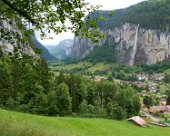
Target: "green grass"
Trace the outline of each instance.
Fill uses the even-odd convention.
[[[168,128],[164,128],[152,126],[150,126],[146,128],[141,128],[129,123],[126,121],[119,121],[103,119],[88,119],[82,118],[60,117],[48,117],[38,116],[27,114],[8,111],[4,110],[0,110],[0,136],[170,136],[170,129]]]
[[[96,71],[107,71],[111,70],[111,69],[114,64],[112,64],[98,63],[94,64],[90,62],[84,61],[82,62],[70,64],[66,64],[59,66],[50,66],[50,69],[55,72],[56,71],[61,71],[63,70],[70,71],[72,70],[81,68],[89,72],[93,72],[92,73]]]
[[[66,64],[59,66],[51,66],[49,67],[53,70],[51,71],[58,70],[60,71],[65,70],[71,70],[75,68],[82,68],[91,67],[92,65],[92,63],[84,61],[85,62],[81,62],[73,64],[68,64],[64,65]]]
[[[167,69],[163,72],[166,74],[170,74],[170,69]]]
[[[97,64],[87,69],[89,70],[86,70],[90,72],[101,71],[106,71],[110,70],[113,65],[114,64],[107,64],[101,63],[97,63]]]

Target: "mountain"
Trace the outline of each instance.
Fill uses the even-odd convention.
[[[69,39],[66,39],[62,41],[56,46],[47,46],[47,48],[52,55],[59,59],[63,59],[63,60],[68,58],[70,56],[73,45],[73,40]]]
[[[57,59],[52,55],[51,55],[49,51],[47,51],[49,50],[45,48],[33,35],[31,38],[31,40],[35,46],[37,48],[41,50],[42,52],[40,55],[41,58],[45,58],[47,61],[51,61]]]
[[[25,34],[25,29],[23,28],[21,29],[19,28],[17,23],[20,23],[14,20],[10,20],[2,19],[0,25],[0,48],[1,48],[3,53],[6,54],[13,54],[16,49],[24,54],[26,54],[30,56],[33,56],[38,57],[34,49],[35,49],[30,41],[30,37],[27,37]],[[18,38],[16,38],[16,35],[18,35],[24,39],[24,41],[23,41]]]
[[[93,43],[90,39],[86,38],[82,39],[78,37],[74,37],[74,42],[73,49],[71,55],[74,58],[89,58],[89,56],[93,56],[93,60],[100,55],[99,50],[101,51],[100,47],[105,45],[109,47],[110,46],[114,46],[110,52],[114,52],[112,61],[115,61],[116,63],[132,65],[139,64],[148,64],[148,65],[157,63],[162,61],[166,59],[170,56],[170,37],[169,28],[170,22],[169,18],[170,14],[170,0],[151,0],[149,1],[145,1],[133,6],[124,9],[120,9],[115,11],[113,17],[109,17],[110,11],[97,11],[89,15],[93,19],[100,15],[106,18],[103,20],[97,21],[97,25],[100,29],[105,35],[105,38],[100,40],[99,43]],[[106,54],[105,58],[108,58],[109,55]]]
[[[5,39],[5,38],[0,39],[0,47],[1,47],[3,52],[6,54],[10,52],[11,53],[13,53],[15,49],[16,48],[22,52],[22,53],[27,54],[31,56],[35,56],[40,57],[34,52],[36,52],[36,50],[35,48],[41,49],[42,50],[42,54],[39,56],[43,58],[44,58],[49,61],[52,60],[56,59],[55,57],[51,55],[47,49],[40,43],[36,40],[35,36],[31,36],[31,37],[25,34],[26,28],[25,30],[23,29],[21,30],[18,26],[15,20],[11,20],[10,23],[7,21],[5,20],[4,19],[0,25],[0,28],[6,31],[14,32],[18,32],[20,35],[20,36],[25,38],[25,42],[20,43],[16,38],[15,35],[11,35]],[[7,29],[10,28],[9,30]]]

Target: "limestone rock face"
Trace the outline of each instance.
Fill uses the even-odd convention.
[[[11,21],[1,20],[0,25],[0,30],[5,30],[3,31],[11,33],[12,34],[6,36],[11,36],[6,38],[1,38],[0,41],[0,47],[1,47],[3,52],[6,54],[10,52],[13,53],[15,47],[20,47],[20,49],[19,49],[22,53],[27,54],[31,56],[36,56],[37,58],[36,54],[31,46],[29,42],[25,41],[27,42],[20,42],[16,37],[17,34],[19,38],[23,38],[23,36],[24,36],[22,31],[24,30],[20,30],[17,26],[15,21]],[[0,33],[0,36],[4,35],[4,33]]]
[[[101,46],[107,43],[111,46],[116,45],[113,43],[117,43],[116,48],[116,53],[117,63],[123,64],[127,64],[131,65],[130,63],[132,62],[132,65],[138,64],[148,64],[148,65],[157,63],[158,62],[162,61],[170,56],[170,33],[165,33],[158,30],[153,30],[141,28],[136,25],[133,25],[127,23],[119,27],[117,27],[112,30],[102,30],[105,34],[105,38],[103,39],[98,43],[97,44],[92,42],[91,40],[87,38],[81,39],[79,37],[75,37],[74,42],[72,53],[72,57],[75,58],[83,58],[89,54],[94,48],[96,46]],[[134,45],[135,47],[137,49],[134,49]],[[134,58],[133,56],[132,54],[134,54]]]

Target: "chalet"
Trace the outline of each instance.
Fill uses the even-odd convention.
[[[141,73],[137,75],[138,80],[139,80],[142,81],[140,80],[148,81],[148,75],[144,74],[145,73]]]
[[[136,87],[143,88],[141,87],[145,88],[145,86],[146,86],[144,82],[134,82],[133,85],[138,86]]]
[[[160,105],[165,106],[167,101],[167,98],[160,98]]]
[[[145,120],[138,116],[134,116],[136,117],[129,118],[128,121],[132,123],[141,127],[145,127],[147,124]]]
[[[91,78],[90,79],[96,82],[102,81],[103,80],[107,80],[107,78],[103,77],[96,76]]]
[[[166,105],[168,106],[152,106],[149,110],[150,113],[153,114],[157,114],[155,113],[159,112],[163,114],[166,113],[170,113],[170,105]]]
[[[152,93],[156,93],[158,91],[156,87],[155,86],[151,86],[149,89],[149,92]]]
[[[148,96],[147,95],[147,94],[145,90],[141,92],[140,95],[142,97]]]
[[[148,111],[149,110],[148,106],[147,106],[143,104],[142,106],[141,104],[141,110],[144,111]]]

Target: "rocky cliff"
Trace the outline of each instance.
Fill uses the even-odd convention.
[[[31,45],[30,41],[29,41],[25,39],[25,42],[22,41],[22,38],[23,40],[25,36],[24,35],[24,29],[20,29],[17,25],[17,23],[13,20],[14,21],[10,20],[1,20],[0,24],[0,28],[1,32],[0,33],[0,47],[1,47],[3,52],[6,54],[10,52],[13,53],[15,47],[17,47],[22,53],[31,55],[32,56],[36,55],[36,54],[32,46]]]
[[[137,64],[154,64],[158,62],[162,61],[170,56],[170,19],[169,15],[170,11],[170,0],[157,0],[153,1],[152,0],[148,1],[145,1],[127,8],[114,11],[114,15],[110,16],[110,11],[97,11],[92,14],[87,15],[92,19],[99,17],[97,16],[102,16],[106,19],[102,20],[98,20],[96,23],[99,29],[105,34],[105,38],[100,40],[100,42],[96,44],[91,41],[91,40],[87,38],[81,39],[75,36],[74,43],[72,54],[72,58],[84,58],[95,49],[96,46],[102,46],[107,44],[111,46],[115,46],[115,54],[116,62],[126,64],[132,65]]]
[[[12,53],[13,53],[14,49],[16,48],[23,53],[28,55],[33,56],[39,57],[35,52],[35,50],[36,48],[41,50],[43,52],[40,55],[41,58],[45,58],[46,60],[50,61],[55,59],[55,57],[51,55],[47,49],[41,44],[36,40],[35,36],[26,36],[24,31],[26,31],[24,27],[20,28],[18,26],[17,22],[13,20],[1,20],[0,25],[0,48],[1,46],[2,50],[5,54]],[[23,41],[21,40],[26,39]],[[3,30],[3,33],[1,33],[2,32]]]
[[[73,40],[71,39],[66,39],[62,41],[57,45],[55,46],[46,46],[50,53],[57,58],[60,59],[64,60],[68,58],[68,56],[69,58],[72,50],[73,44]]]
[[[115,54],[117,59],[116,62],[119,63],[127,64],[131,65],[138,64],[154,64],[158,62],[162,61],[170,56],[170,33],[161,32],[160,30],[154,30],[142,28],[140,26],[127,23],[121,26],[117,27],[115,27],[112,31],[111,29],[105,30],[102,31],[105,33],[105,38],[100,41],[100,42],[96,44],[94,43],[89,39],[88,38],[82,39],[75,37],[74,42],[74,44],[72,52],[72,56],[75,57],[79,58],[83,58],[89,54],[96,46],[101,46],[105,44],[103,43],[107,43],[111,46],[116,45],[113,43],[117,43],[116,48],[116,54]]]

